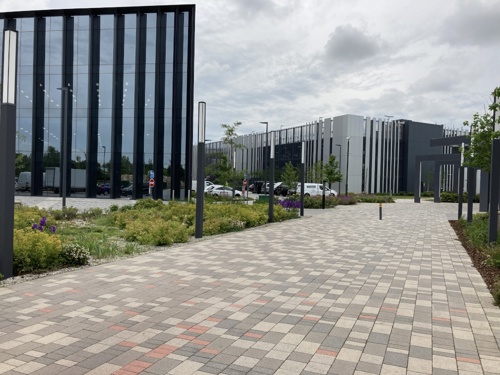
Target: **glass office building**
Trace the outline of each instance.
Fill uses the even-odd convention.
[[[95,197],[99,192],[97,184],[108,183],[111,198],[122,197],[126,185],[132,185],[131,195],[134,199],[142,197],[145,185],[154,173],[155,184],[153,191],[154,198],[167,199],[186,197],[191,176],[191,157],[193,111],[194,33],[195,5],[28,11],[0,14],[0,28],[18,31],[18,42],[16,130],[17,175],[28,171],[30,194],[35,196],[61,192],[52,185],[61,186],[58,179],[66,175],[67,196],[79,190],[87,197]],[[66,174],[61,170],[65,156],[67,167]],[[65,140],[61,131],[63,126],[67,129]]]

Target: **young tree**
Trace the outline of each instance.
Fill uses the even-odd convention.
[[[334,155],[330,155],[328,163],[323,166],[323,171],[325,178],[325,180],[329,182],[329,186],[330,190],[331,188],[332,183],[339,182],[343,181],[343,176],[340,172],[340,168],[339,163]]]
[[[229,162],[230,161],[232,165],[234,162],[234,151],[239,148],[243,148],[244,146],[240,144],[236,144],[236,139],[238,136],[237,129],[242,123],[238,121],[233,123],[233,125],[225,124],[221,124],[222,130],[223,128],[224,134],[221,139],[222,143],[230,146]]]
[[[298,182],[299,180],[299,176],[298,169],[295,167],[293,165],[289,160],[285,165],[281,175],[281,179],[286,186],[292,191],[296,191]]]
[[[481,115],[477,113],[474,114],[472,124],[465,120],[464,125],[466,126],[470,126],[470,132],[469,137],[471,141],[470,145],[467,149],[463,150],[464,156],[464,164],[468,166],[480,169],[489,173],[491,165],[491,148],[493,139],[500,137],[500,131],[494,131],[494,116],[489,113]],[[500,111],[500,104],[495,102],[489,106],[489,110],[494,114],[497,111],[495,122],[500,123],[499,115]],[[496,98],[500,98],[500,87],[498,87],[492,92],[492,96]]]
[[[237,129],[242,123],[238,121],[231,125],[227,124],[221,124],[224,134],[221,140],[223,144],[229,145],[230,150],[229,157],[225,161],[227,165],[225,166],[220,166],[224,169],[228,170],[229,174],[225,180],[226,181],[225,185],[230,184],[233,189],[233,197],[234,195],[234,186],[242,182],[244,176],[244,172],[236,172],[235,168],[233,168],[235,160],[234,160],[236,148],[237,149],[243,148],[244,146],[236,143],[236,139],[238,136]]]
[[[306,180],[310,182],[321,183],[323,183],[324,179],[324,165],[322,161],[318,161],[309,168],[306,173]]]

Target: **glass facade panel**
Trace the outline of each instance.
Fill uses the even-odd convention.
[[[31,52],[33,49],[34,39],[33,27],[34,19],[18,19],[16,23],[19,29],[18,38],[18,64],[17,101],[16,142],[16,154],[21,156],[21,163],[16,164],[16,177],[22,171],[31,171],[32,123],[33,97],[33,57]]]
[[[74,167],[78,169],[86,169],[87,129],[88,103],[88,74],[80,73],[77,67],[86,67],[88,72],[88,53],[89,49],[88,42],[88,38],[84,39],[84,35],[89,35],[89,23],[88,17],[75,17],[74,50],[74,55],[73,86],[71,91],[72,109],[72,128],[73,132],[72,137],[71,157]]]
[[[60,167],[61,161],[63,110],[63,85],[68,85],[68,126],[70,130],[71,167],[96,171],[98,181],[120,183],[120,179],[129,181],[144,167],[144,174],[154,168],[155,152],[161,142],[155,138],[155,105],[163,106],[164,113],[157,123],[164,131],[163,169],[167,187],[171,187],[171,167],[176,168],[179,164],[171,166],[173,145],[181,143],[180,169],[174,175],[184,179],[185,173],[189,139],[192,114],[187,114],[187,109],[192,107],[192,93],[187,84],[192,81],[193,51],[188,51],[188,40],[192,37],[189,22],[190,12],[182,12],[183,35],[176,35],[175,23],[179,10],[179,6],[145,6],[140,9],[140,14],[132,8],[117,8],[116,14],[100,14],[98,9],[89,9],[87,14],[72,15],[71,10],[16,13],[15,25],[19,33],[16,152],[22,154],[25,159],[16,172],[45,169],[49,167]],[[158,70],[156,53],[157,45],[157,18],[159,14],[166,15],[165,67]],[[134,166],[134,131],[143,123],[144,127],[143,155],[144,165]],[[138,15],[146,15],[145,33],[146,39],[144,56],[138,56],[136,49]],[[113,150],[121,157],[121,173],[110,175]],[[183,82],[178,87],[174,85],[174,65],[182,68],[177,73]],[[174,54],[175,39],[183,44],[181,57]],[[173,140],[172,127],[174,114],[180,123]],[[144,87],[144,98],[136,104],[136,90]],[[3,30],[4,19],[9,18],[9,13],[1,13],[0,26]],[[159,89],[164,91],[161,98],[162,103],[157,103],[155,96]],[[144,57],[143,73],[135,64]],[[52,194],[37,188],[33,195]],[[87,180],[87,197],[94,190]],[[89,66],[93,56],[99,56],[94,66]],[[100,19],[95,25],[90,21],[94,16]],[[178,99],[177,108],[173,108],[173,97]],[[124,30],[115,30],[115,25],[123,25]],[[185,196],[184,192],[176,191],[176,197]],[[120,23],[115,17],[124,17],[124,24]],[[99,38],[96,44],[91,43],[94,36]],[[122,44],[115,47],[115,38]],[[91,30],[91,24],[101,28]],[[123,53],[115,55],[123,46]],[[122,148],[111,150],[112,145]],[[158,80],[165,83],[157,87]],[[171,199],[168,192],[164,199]],[[34,67],[34,61],[41,62]],[[113,103],[120,107],[113,109]],[[144,109],[139,111],[136,105]]]

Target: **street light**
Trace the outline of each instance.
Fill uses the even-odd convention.
[[[266,140],[265,149],[267,152],[268,142],[268,122],[260,122],[261,124],[265,124],[266,126]],[[265,175],[264,187],[267,191],[267,175]],[[265,173],[265,156],[263,153],[263,170]]]
[[[350,141],[351,137],[347,137],[347,156],[346,173],[346,182],[345,193],[346,197],[348,193],[348,186],[349,168],[349,153]]]
[[[270,181],[269,186],[270,184],[268,195],[269,193],[269,198],[268,219],[269,223],[272,223],[274,220],[274,181],[275,159],[275,131],[272,131],[271,134],[270,157]]]
[[[106,182],[105,171],[105,167],[106,151],[106,146],[102,145],[104,146],[100,146],[104,149],[103,160],[103,177],[104,183]]]
[[[341,172],[341,154],[342,156],[341,147],[342,145],[341,144],[337,144],[335,145],[339,147],[339,172]],[[340,183],[342,182],[339,180],[338,194],[340,194],[341,190]]]
[[[14,197],[15,193],[13,183],[15,176],[15,145],[16,123],[16,92],[17,64],[17,49],[18,35],[17,31],[9,30],[5,30],[3,34],[2,96],[0,122],[0,175],[3,179],[0,183],[0,236],[2,243],[0,247],[0,272],[5,278],[9,278],[13,276],[13,243],[14,221]]]
[[[198,102],[198,156],[197,179],[196,211],[195,232],[195,238],[201,238],[203,235],[203,220],[204,198],[204,190],[205,186],[204,179],[205,150],[205,146],[206,138],[205,140],[206,124],[206,102]]]

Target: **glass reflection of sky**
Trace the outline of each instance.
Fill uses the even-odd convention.
[[[96,95],[99,103],[98,116],[98,161],[103,160],[103,145],[107,150],[105,163],[109,163],[111,158],[111,139],[113,94],[114,32],[115,23],[113,15],[100,15],[100,32],[99,84],[89,92],[89,50],[90,20],[89,16],[72,16],[74,26],[73,37],[73,71],[72,84],[69,90],[72,111],[71,154],[72,159],[86,160],[89,95]],[[43,95],[44,110],[43,129],[44,153],[51,146],[59,151],[61,144],[61,117],[63,92],[57,89],[63,86],[62,77],[63,28],[64,22],[62,16],[47,16],[45,20],[45,78],[37,87]],[[16,20],[19,38],[17,109],[17,151],[29,155],[32,150],[33,115],[33,71],[33,57],[35,34],[35,19],[29,17]],[[125,14],[124,19],[124,28],[123,95],[122,100],[115,101],[122,107],[123,123],[122,155],[133,161],[133,140],[135,99],[137,14]],[[154,119],[155,107],[157,14],[147,14],[146,31],[145,115],[144,160],[146,164],[153,159],[154,143]],[[174,13],[166,13],[166,40],[165,89],[164,158],[165,168],[170,164],[172,124],[173,83]],[[182,107],[185,113],[187,101],[187,40],[188,12],[184,18],[183,68]],[[184,112],[182,122],[182,155],[181,164],[185,164],[185,154],[186,120]],[[4,21],[2,18],[0,26],[3,30]]]

